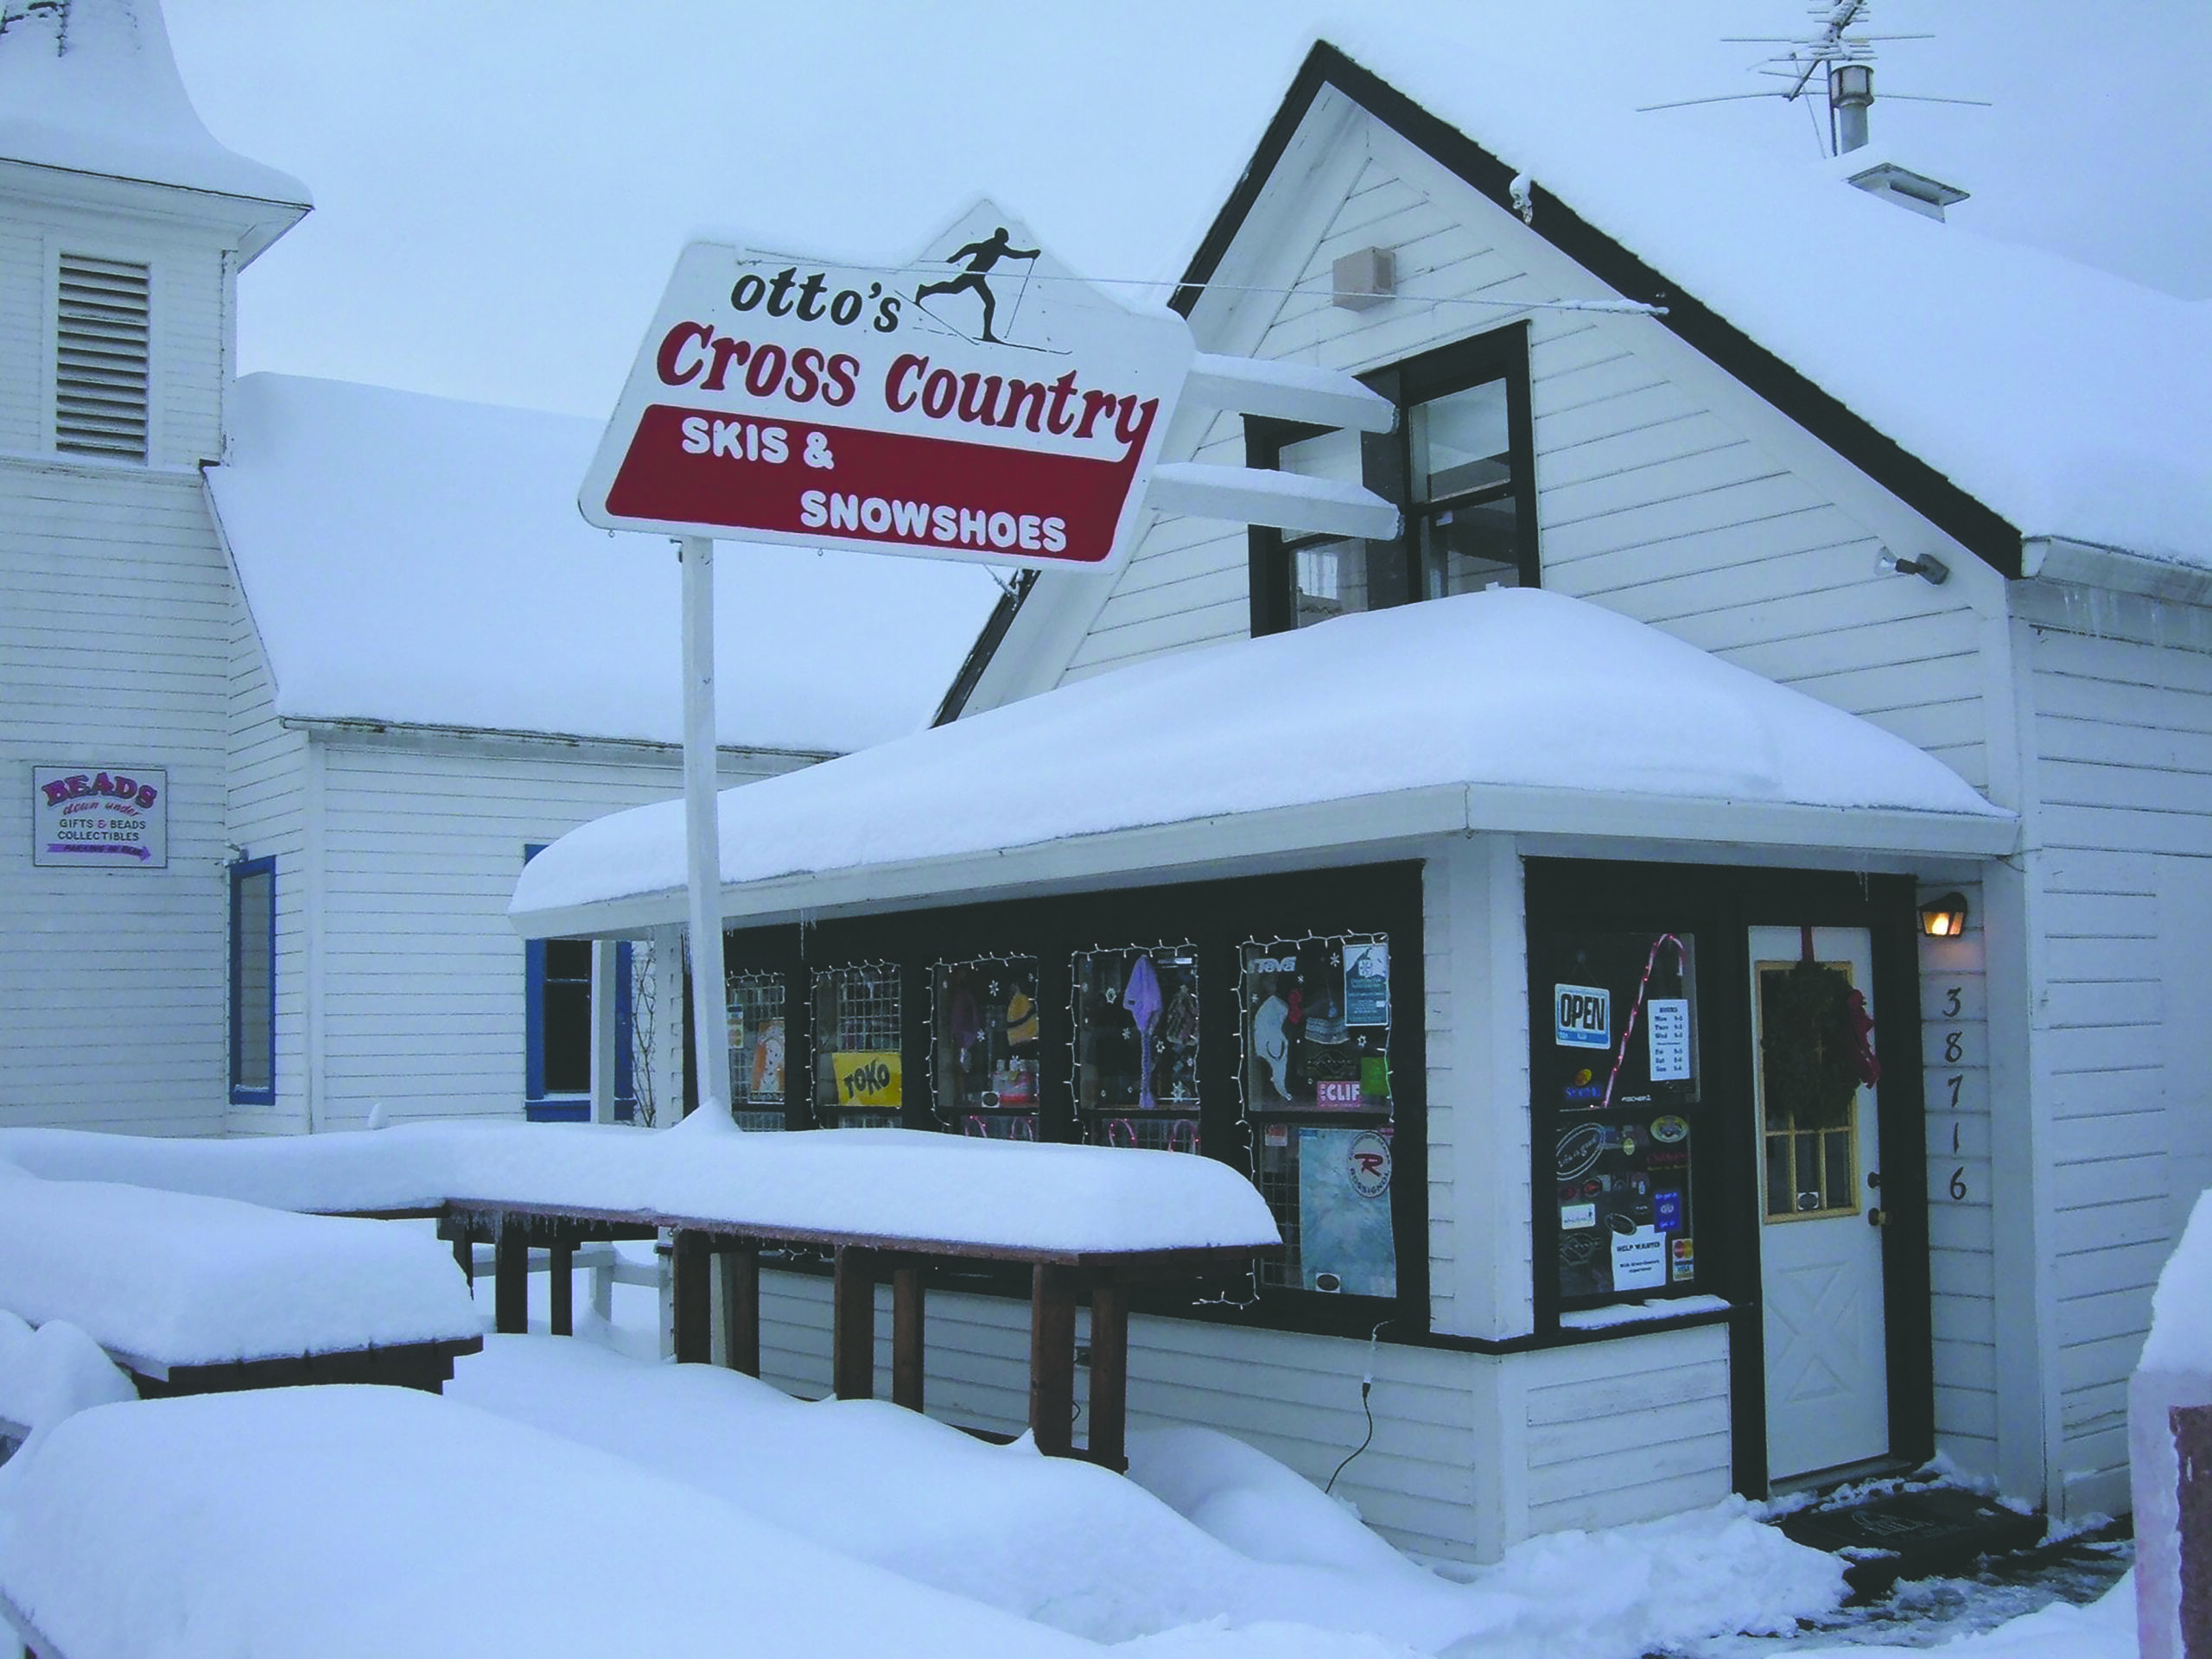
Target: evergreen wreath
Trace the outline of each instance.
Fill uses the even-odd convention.
[[[1762,1058],[1770,1123],[1786,1110],[1793,1127],[1800,1130],[1843,1128],[1862,1076],[1861,1044],[1852,1017],[1853,989],[1841,969],[1807,958],[1782,971],[1768,970],[1761,975]]]

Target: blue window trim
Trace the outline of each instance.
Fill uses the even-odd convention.
[[[257,859],[240,859],[229,865],[228,922],[228,1097],[231,1104],[270,1106],[275,1103],[276,978],[276,860],[273,855]],[[243,880],[264,874],[270,880],[270,905],[266,938],[259,943],[267,954],[270,1003],[265,1027],[257,1033],[247,1033],[242,1020],[240,969],[250,943],[240,935],[240,890]],[[257,1035],[264,1045],[269,1086],[258,1089],[242,1086],[238,1081],[250,1035]]]
[[[590,1098],[568,1094],[548,1096],[544,1084],[543,990],[545,982],[545,941],[525,940],[524,975],[525,1011],[525,1117],[531,1122],[589,1122]],[[616,954],[616,1097],[613,1114],[618,1122],[632,1122],[635,1113],[632,1020],[632,944],[619,941]],[[525,863],[544,849],[543,843],[530,843],[524,849]]]

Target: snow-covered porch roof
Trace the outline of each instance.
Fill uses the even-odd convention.
[[[723,915],[746,923],[1100,883],[1116,876],[1297,855],[1322,859],[1448,833],[1498,830],[1616,840],[1974,857],[2012,851],[2018,825],[1936,760],[1882,729],[1597,606],[1539,590],[1499,590],[1334,620],[1313,628],[1154,659],[804,770],[724,792],[719,802]],[[571,832],[526,867],[510,911],[529,937],[623,933],[682,920],[685,906],[682,802],[671,801],[606,817]]]

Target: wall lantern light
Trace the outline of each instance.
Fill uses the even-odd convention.
[[[1955,890],[1921,906],[1919,911],[1923,932],[1929,938],[1955,938],[1963,933],[1967,918],[1967,900]]]

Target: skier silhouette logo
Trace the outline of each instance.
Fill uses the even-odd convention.
[[[925,284],[913,290],[916,304],[933,296],[972,292],[978,296],[982,309],[982,340],[992,343],[1004,343],[992,332],[997,302],[986,274],[1002,258],[1035,260],[1040,250],[1021,250],[1011,246],[1008,229],[1001,225],[989,238],[967,244],[946,256],[946,264],[969,261],[964,273],[943,282]]]

